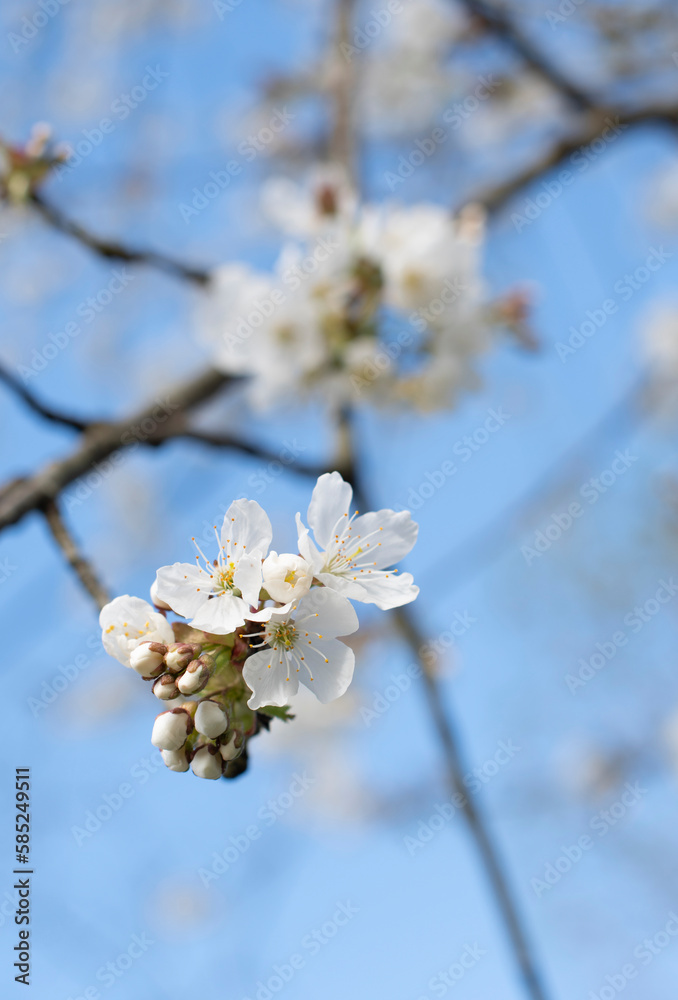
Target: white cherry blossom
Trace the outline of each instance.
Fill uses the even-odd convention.
[[[419,592],[410,573],[401,574],[391,567],[410,552],[417,538],[418,528],[408,511],[397,512],[387,509],[354,516],[349,514],[353,490],[337,472],[323,474],[317,481],[308,510],[308,522],[314,534],[315,544],[297,513],[300,553],[313,565],[316,578],[328,588],[332,588],[347,597],[361,602],[375,604],[383,611],[414,601]]]
[[[157,573],[156,592],[178,614],[191,620],[193,626],[213,634],[228,634],[244,624],[246,618],[252,617],[251,606],[257,605],[262,582],[262,559],[266,556],[272,537],[271,521],[256,501],[235,500],[226,513],[220,535],[215,530],[218,546],[217,563],[205,556],[199,548],[195,563],[178,563],[160,568]]]
[[[102,631],[102,642],[107,653],[130,668],[130,653],[143,642],[174,643],[174,635],[170,623],[146,601],[130,595],[122,595],[108,603],[101,611],[99,620]]]
[[[283,707],[298,690],[300,682],[309,688],[323,704],[341,696],[349,686],[353,675],[355,659],[353,651],[336,637],[352,634],[358,627],[357,615],[349,601],[327,588],[317,587],[290,608],[275,610],[259,635],[259,645],[267,645],[248,656],[243,669],[243,678],[253,693],[247,704],[253,710],[267,705]]]
[[[272,551],[264,561],[263,566],[263,586],[273,600],[285,605],[291,601],[302,597],[310,590],[314,575],[313,566],[301,556],[293,554],[280,554]]]

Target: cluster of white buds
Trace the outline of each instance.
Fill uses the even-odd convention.
[[[356,632],[359,622],[351,601],[373,604],[386,611],[414,600],[419,592],[410,575],[392,567],[413,548],[418,530],[408,511],[383,510],[350,515],[352,488],[337,472],[320,476],[312,494],[305,526],[297,513],[298,553],[269,552],[273,533],[269,518],[256,501],[236,500],[227,511],[220,533],[215,527],[218,555],[208,559],[197,544],[196,563],[177,563],[159,568],[151,593],[156,610],[138,597],[119,596],[102,610],[100,619],[106,651],[151,683],[154,695],[167,704],[168,710],[157,716],[151,739],[171,771],[188,771],[202,778],[235,777],[247,768],[247,741],[269,725],[271,717],[290,719],[288,703],[303,683],[325,704],[343,695],[353,678],[354,652],[338,638]],[[183,620],[168,622],[168,611]]]
[[[206,699],[199,702],[186,702],[157,716],[153,728],[151,742],[160,750],[164,762],[170,770],[181,772],[191,769],[196,776],[208,779],[215,779],[223,776],[232,777],[243,770],[246,763],[246,755],[241,766],[234,763],[244,752],[247,733],[236,727],[231,728],[229,715],[224,706],[212,699]]]

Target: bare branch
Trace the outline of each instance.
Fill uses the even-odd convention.
[[[149,443],[160,443],[165,440],[181,438],[193,440],[215,448],[231,449],[270,463],[282,463],[288,470],[301,475],[312,477],[317,477],[330,470],[324,465],[316,464],[308,465],[291,460],[281,459],[281,453],[272,451],[255,443],[242,440],[231,435],[187,428],[183,429],[175,429],[170,427],[167,433],[161,433],[153,438]]]
[[[543,175],[559,166],[580,149],[584,149],[600,137],[605,130],[611,127],[622,129],[638,126],[645,123],[667,125],[674,129],[678,123],[678,105],[674,103],[670,105],[660,104],[624,111],[600,108],[595,113],[584,118],[580,129],[571,135],[559,138],[536,158],[510,178],[480,190],[464,198],[464,204],[470,200],[480,202],[493,212],[501,209],[511,197]]]
[[[53,537],[71,567],[74,571],[85,590],[90,594],[100,611],[109,601],[110,597],[98,578],[90,562],[82,555],[64,522],[56,503],[52,501],[47,501],[42,505],[41,509]]]
[[[530,68],[562,94],[571,104],[580,109],[593,109],[597,103],[585,90],[567,78],[544,54],[532,41],[505,10],[486,0],[461,0],[468,12],[476,17],[494,33],[509,45],[524,61]]]
[[[140,443],[159,444],[158,433],[163,423],[197,407],[211,398],[232,380],[224,373],[208,369],[167,393],[161,402],[156,399],[130,418],[117,423],[92,424],[83,435],[78,446],[69,456],[49,464],[30,476],[16,480],[0,490],[0,530],[19,521],[29,512],[42,508],[45,503],[55,500],[64,488],[92,470],[94,465],[125,449],[136,447]]]
[[[30,409],[44,419],[70,428],[79,431],[84,431],[88,428],[89,423],[77,417],[58,411],[43,403],[0,363],[0,381],[4,382]]]
[[[547,1000],[547,994],[533,953],[497,847],[489,831],[489,827],[474,801],[470,797],[463,779],[468,772],[461,746],[461,742],[450,706],[444,704],[439,682],[434,666],[426,653],[426,642],[410,610],[401,606],[394,613],[398,628],[420,665],[430,714],[444,754],[448,785],[453,794],[461,796],[462,811],[478,851],[515,955],[528,996],[533,1000]],[[374,509],[364,488],[356,460],[354,416],[348,408],[341,414],[338,429],[338,460],[343,476],[352,482],[355,498],[361,508]]]
[[[547,995],[526,935],[497,846],[492,837],[487,823],[463,781],[468,771],[462,753],[460,740],[449,705],[444,704],[439,680],[429,658],[423,654],[426,643],[410,611],[403,606],[395,611],[395,617],[402,635],[420,665],[430,714],[444,752],[448,784],[452,793],[461,797],[463,813],[483,862],[484,868],[504,921],[529,996],[534,1000],[546,1000]]]
[[[151,250],[143,250],[127,247],[118,242],[105,240],[95,236],[78,223],[73,221],[48,201],[40,193],[33,191],[30,196],[32,204],[43,218],[58,230],[74,238],[101,257],[132,263],[143,263],[183,279],[202,285],[208,284],[211,279],[210,271],[192,267],[158,252]]]

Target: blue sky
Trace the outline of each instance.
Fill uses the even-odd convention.
[[[520,233],[510,216],[541,190],[526,191],[491,222],[485,272],[495,291],[526,283],[535,290],[533,325],[542,346],[534,355],[504,344],[483,365],[484,387],[449,414],[426,417],[361,415],[360,457],[381,506],[406,504],[497,407],[509,418],[417,511],[421,538],[407,565],[423,587],[415,611],[433,638],[464,616],[474,619],[445,658],[445,694],[460,723],[469,767],[492,773],[500,741],[520,747],[479,792],[555,999],[595,995],[629,963],[638,969],[624,995],[670,1000],[678,964],[678,941],[672,936],[645,961],[642,940],[660,935],[676,905],[667,874],[675,866],[676,780],[661,734],[678,701],[675,661],[677,603],[668,603],[633,634],[623,619],[676,571],[675,519],[666,498],[676,472],[672,425],[638,403],[632,391],[642,377],[639,344],[643,313],[653,300],[674,295],[678,256],[675,233],[649,224],[646,207],[655,171],[676,161],[674,138],[650,126],[621,135]],[[259,983],[292,970],[280,994],[297,999],[379,995],[408,1000],[454,993],[465,1000],[519,1000],[521,991],[483,872],[459,815],[452,817],[414,852],[406,846],[447,802],[439,751],[416,682],[367,726],[360,715],[410,664],[386,616],[360,615],[377,630],[359,651],[356,694],[334,711],[304,706],[297,730],[260,737],[247,776],[236,782],[209,783],[160,768],[149,739],[155,708],[146,689],[96,647],[97,619],[35,515],[0,538],[0,556],[15,568],[1,586],[7,739],[3,743],[5,801],[16,765],[33,767],[35,998],[113,997],[182,996],[190,989],[229,1000],[258,999]],[[204,264],[240,258],[270,263],[276,244],[256,213],[258,185],[271,164],[256,160],[189,225],[178,206],[238,152],[244,114],[261,79],[311,57],[323,39],[323,6],[243,3],[220,20],[210,5],[191,5],[186,23],[162,17],[117,34],[75,5],[66,7],[18,54],[4,37],[34,8],[17,2],[3,8],[3,135],[21,141],[35,120],[52,121],[58,137],[73,141],[108,115],[112,104],[158,64],[169,76],[65,179],[46,188],[53,201],[94,230]],[[294,544],[294,512],[306,509],[312,483],[284,473],[258,494],[261,462],[177,443],[154,452],[138,450],[69,510],[69,521],[113,593],[146,593],[157,565],[186,557],[192,534],[235,497],[249,494],[268,508],[280,546]],[[45,399],[88,416],[121,414],[204,362],[190,335],[198,292],[141,266],[123,291],[30,383]],[[95,258],[27,213],[1,224],[2,362],[24,365],[120,267]],[[39,423],[2,390],[0,452],[5,479],[71,449],[74,435]],[[314,411],[287,415],[272,425],[214,405],[212,424],[227,420],[276,449],[291,438],[307,462],[326,455],[330,433]],[[614,462],[618,451],[631,453],[627,470],[529,566],[522,550]],[[621,628],[629,641],[574,695],[564,678]],[[611,296],[619,308],[573,356],[560,360],[557,347]],[[538,893],[532,883],[585,835],[592,844],[552,888]],[[444,163],[397,196],[450,201]],[[363,168],[371,197],[384,197],[383,171],[392,151],[381,149]],[[623,283],[656,250],[666,262],[628,297]],[[600,810],[619,810],[627,783],[640,783],[635,803],[601,836]],[[595,796],[581,791],[596,760],[612,761],[609,779]],[[454,988],[435,977],[475,949],[477,956]],[[15,931],[2,904],[2,958],[9,968]],[[203,877],[230,847],[238,856],[218,878]],[[289,787],[306,773],[310,789],[295,798]],[[66,688],[45,704],[60,675]],[[7,865],[0,896],[12,889]]]

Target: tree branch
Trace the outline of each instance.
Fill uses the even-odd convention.
[[[571,135],[560,138],[528,164],[507,180],[480,189],[474,194],[464,197],[462,204],[466,204],[469,200],[481,203],[490,211],[497,212],[517,193],[543,175],[561,165],[574,154],[592,144],[607,128],[616,127],[622,130],[647,123],[669,125],[673,130],[678,124],[678,104],[654,104],[643,108],[622,111],[600,108],[594,113],[584,118],[580,130]]]
[[[94,466],[120,451],[136,447],[141,443],[152,444],[159,443],[158,434],[164,423],[192,410],[211,398],[232,380],[224,373],[208,369],[172,390],[161,400],[156,399],[130,418],[116,423],[92,424],[83,435],[77,448],[69,455],[44,467],[34,474],[7,484],[0,492],[0,530],[21,520],[27,513],[43,507],[46,502],[55,501],[64,488],[92,470]]]
[[[506,11],[485,0],[462,0],[463,6],[513,49],[530,68],[562,94],[571,104],[580,109],[593,109],[597,102],[582,88],[567,78],[538,48]]]
[[[52,535],[67,561],[85,589],[92,597],[99,610],[110,601],[110,597],[98,578],[91,564],[80,552],[74,540],[66,527],[56,503],[50,500],[45,502],[41,508]]]
[[[143,263],[183,279],[202,285],[208,284],[211,279],[210,271],[192,267],[156,251],[129,248],[118,242],[106,240],[95,236],[78,223],[73,221],[43,197],[39,192],[33,191],[30,196],[31,203],[42,217],[55,228],[65,234],[75,238],[86,247],[105,259],[118,260],[129,263]]]
[[[31,410],[44,419],[70,428],[79,431],[84,431],[90,426],[88,422],[74,416],[60,412],[43,403],[14,376],[5,367],[0,364],[0,381],[4,382]]]
[[[395,618],[399,629],[421,668],[429,711],[444,754],[448,786],[453,794],[461,796],[462,812],[476,846],[515,955],[528,996],[533,1000],[547,1000],[547,994],[534,956],[497,847],[490,833],[486,820],[468,793],[463,779],[468,770],[465,764],[460,737],[450,708],[444,705],[440,684],[431,662],[424,653],[426,642],[418,627],[410,609],[402,607],[395,610]],[[338,429],[337,467],[345,478],[352,483],[356,502],[366,510],[375,509],[365,491],[356,461],[355,434],[352,412],[346,408],[341,414]]]

